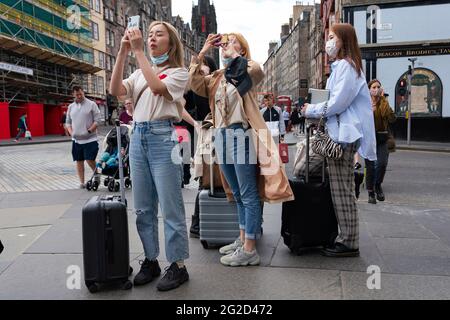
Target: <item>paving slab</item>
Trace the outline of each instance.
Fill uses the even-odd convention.
[[[0,229],[9,228],[14,228],[28,226],[44,225],[48,225],[53,223],[62,216],[67,209],[72,205],[69,204],[61,204],[63,205],[45,206],[37,207],[15,208],[0,209]]]
[[[342,286],[344,299],[353,300],[446,300],[450,299],[450,277],[434,276],[409,275],[387,274],[381,274],[381,290],[369,290],[367,287],[367,280],[370,275],[366,273],[350,272],[342,272]]]
[[[394,255],[383,255],[383,260],[388,267],[390,272],[399,274],[420,275],[450,276],[450,259],[446,258],[425,256],[416,256]]]
[[[82,282],[80,290],[68,290],[66,284],[69,274],[65,273],[70,265],[82,266],[82,255],[38,255],[26,254],[17,259],[12,267],[7,269],[0,277],[0,299],[60,299],[137,299],[160,300],[173,299],[177,300],[190,299],[206,300],[223,299],[239,300],[254,299],[280,300],[291,299],[341,299],[341,290],[339,272],[333,271],[272,268],[234,268],[210,265],[187,264],[191,280],[176,290],[162,293],[156,290],[157,280],[144,287],[134,288],[130,291],[112,290],[93,295],[89,293]],[[131,265],[137,269],[139,263],[135,260]],[[17,281],[19,274],[22,281]],[[28,285],[33,282],[33,286]]]
[[[368,224],[368,228],[370,233],[372,237],[379,238],[403,238],[426,239],[437,239],[437,237],[431,232],[421,225],[416,223],[415,224],[385,223],[379,223],[373,222]]]
[[[367,226],[361,222],[360,225],[360,257],[348,258],[331,258],[322,256],[319,249],[306,251],[305,253],[299,256],[295,254],[291,253],[290,249],[284,244],[283,239],[281,239],[271,262],[270,266],[274,267],[305,268],[316,269],[335,270],[358,271],[366,271],[369,266],[374,265],[380,266],[384,270],[389,270],[387,265],[385,264],[373,238],[368,235]]]
[[[40,192],[12,193],[8,193],[0,203],[2,209],[5,208],[18,208],[29,207],[54,205],[63,204],[67,204],[79,198],[83,194],[84,190],[72,190],[68,191],[62,191]]]
[[[383,239],[379,238],[375,240],[376,244],[379,250],[382,255],[393,255],[408,256],[431,257],[450,258],[450,248],[438,240],[432,239],[416,239],[394,238],[387,238]]]
[[[18,257],[24,252],[48,230],[51,226],[35,226],[33,227],[14,228],[8,229],[4,229],[0,231],[1,232],[2,242],[4,246],[4,250],[0,256],[0,262],[5,261],[14,261]]]

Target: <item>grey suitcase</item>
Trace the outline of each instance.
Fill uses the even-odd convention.
[[[214,188],[213,165],[212,163],[210,166],[210,190],[202,190],[199,195],[200,221],[200,239],[201,243],[205,249],[229,244],[236,240],[240,233],[239,226],[237,208],[236,203],[228,201],[224,192],[217,192]]]

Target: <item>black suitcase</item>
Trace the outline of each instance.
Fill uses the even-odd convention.
[[[83,208],[82,213],[83,257],[85,283],[88,289],[92,293],[97,292],[102,284],[116,284],[121,285],[122,289],[127,290],[132,287],[132,283],[128,279],[132,272],[129,259],[129,244],[128,223],[126,199],[125,200],[123,177],[123,164],[119,156],[119,165],[121,196],[113,196],[109,195],[99,196],[95,196],[88,201]],[[117,130],[120,130],[120,124],[116,122]],[[118,140],[120,151],[120,137]]]
[[[311,127],[306,129],[307,149],[306,176],[289,180],[290,184],[296,200],[283,203],[282,212],[282,221],[281,234],[285,243],[293,253],[300,255],[305,251],[311,248],[322,247],[333,243],[338,234],[338,227],[331,195],[329,180],[326,176],[324,163],[321,177],[309,177],[309,139]]]

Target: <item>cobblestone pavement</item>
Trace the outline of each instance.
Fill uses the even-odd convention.
[[[0,150],[0,193],[28,192],[33,191],[52,191],[77,189],[79,182],[77,175],[75,165],[72,161],[70,141],[67,143],[43,144],[39,145],[28,145],[9,147],[2,147]],[[192,179],[190,184],[185,186],[185,189],[198,189],[198,182]],[[89,179],[91,172],[86,164],[85,180]],[[100,188],[106,188],[101,185]]]

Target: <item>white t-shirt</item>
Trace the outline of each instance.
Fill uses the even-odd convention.
[[[134,122],[143,122],[161,120],[172,119],[176,122],[181,122],[183,105],[176,102],[182,102],[184,93],[189,79],[189,74],[186,68],[170,68],[159,73],[159,77],[166,86],[168,91],[174,100],[172,101],[167,100],[164,96],[154,95],[150,88],[146,89],[135,106],[133,117]],[[142,89],[148,85],[141,69],[137,69],[128,79],[123,80],[123,84],[127,90],[126,99],[131,98],[135,101]],[[163,68],[153,67],[156,73],[160,72]]]

